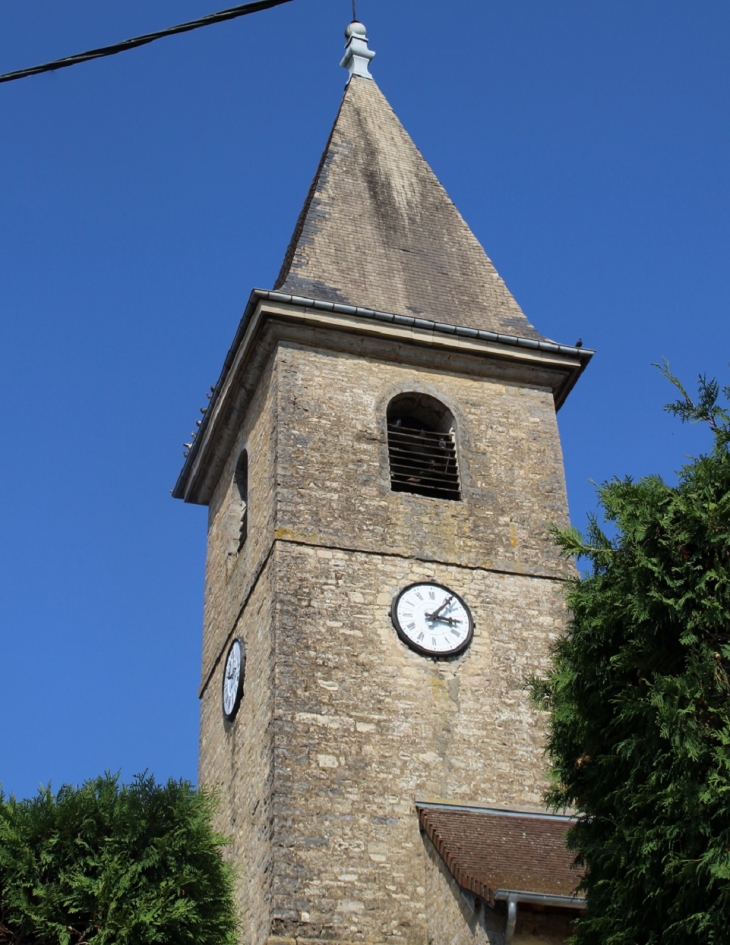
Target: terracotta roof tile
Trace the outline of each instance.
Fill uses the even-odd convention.
[[[421,827],[431,840],[458,884],[493,905],[497,891],[504,890],[554,896],[572,897],[583,873],[573,866],[573,856],[566,848],[565,835],[574,820],[564,817],[448,805],[417,805]]]
[[[409,316],[539,340],[543,337],[533,328],[476,239],[373,80],[355,77],[350,81],[329,140],[285,258],[275,289],[292,295],[354,305]]]

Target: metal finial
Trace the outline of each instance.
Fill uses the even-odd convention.
[[[347,41],[345,55],[340,65],[349,70],[350,78],[357,76],[372,79],[369,69],[369,63],[375,57],[375,52],[369,49],[366,27],[356,19],[346,28],[345,35]],[[355,8],[355,0],[353,0],[353,8]]]
[[[353,16],[353,21],[357,21],[358,17],[357,16],[356,4],[356,0],[352,0]]]

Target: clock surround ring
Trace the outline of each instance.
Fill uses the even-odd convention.
[[[391,620],[400,640],[415,652],[421,655],[437,659],[447,659],[463,654],[472,642],[474,630],[474,621],[470,608],[462,597],[450,588],[435,581],[419,581],[408,585],[400,590],[393,599],[390,611]],[[411,598],[420,596],[421,589],[432,598],[436,612],[444,613],[443,618],[430,619],[435,615],[425,613],[421,615],[422,628],[418,626],[419,617],[412,617],[411,623],[405,623],[399,606],[404,599],[410,604],[406,597],[412,591]],[[445,600],[453,602],[449,606],[449,612],[455,606],[463,615],[466,620],[465,632],[459,634],[456,627],[461,621],[449,616],[444,612]],[[446,627],[451,627],[450,632],[458,637],[451,648],[441,649],[438,637],[444,637]],[[444,623],[445,627],[434,633],[433,629],[434,623]],[[433,645],[427,645],[426,640],[427,634],[433,641]],[[439,607],[439,595],[441,602]]]

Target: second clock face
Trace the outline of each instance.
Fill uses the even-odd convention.
[[[403,589],[394,600],[391,611],[392,620],[399,635],[411,648],[425,655],[446,657],[454,655],[464,650],[470,644],[473,634],[473,620],[468,607],[459,595],[444,586],[434,583],[417,583]]]
[[[245,653],[242,641],[236,638],[230,647],[225,664],[222,691],[223,714],[230,721],[235,715],[239,705],[243,691],[243,684],[245,668]]]

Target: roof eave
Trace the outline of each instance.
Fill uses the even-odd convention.
[[[498,878],[500,870],[490,877],[483,864],[469,863],[470,855],[458,839],[458,832],[449,839],[448,832],[433,821],[433,815],[439,813],[464,815],[472,818],[471,830],[476,831],[475,825],[479,820],[492,821],[516,818],[523,822],[532,822],[534,826],[531,831],[546,838],[553,834],[553,848],[555,829],[559,826],[565,828],[578,822],[575,817],[531,811],[439,802],[415,801],[421,829],[430,840],[446,867],[460,887],[493,906],[498,901],[552,909],[581,910],[585,908],[585,899],[574,892],[566,894],[553,884],[553,889],[505,888],[500,885]],[[566,859],[571,856],[566,847],[561,855]]]
[[[569,896],[538,893],[522,890],[497,889],[494,893],[494,901],[507,901],[511,900],[526,905],[583,911],[587,906],[586,898],[579,896]]]
[[[567,367],[563,381],[553,390],[556,409],[560,408],[594,354],[593,350],[558,344],[547,340],[538,340],[429,320],[413,316],[407,316],[350,305],[296,296],[270,290],[254,289],[251,294],[197,433],[194,438],[175,486],[172,491],[172,496],[190,502],[201,502],[194,489],[196,475],[201,467],[200,459],[211,439],[210,434],[219,413],[220,400],[230,372],[254,317],[264,302],[319,313],[340,316],[380,325],[413,332],[413,341],[417,344],[417,336],[432,336],[434,342],[448,343],[449,338],[488,346],[492,353],[499,352],[519,360],[540,355],[557,358]]]

